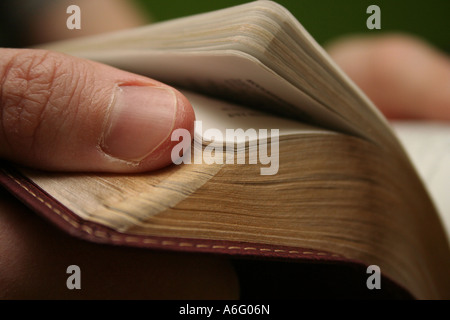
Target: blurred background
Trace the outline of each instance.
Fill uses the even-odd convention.
[[[442,50],[450,53],[450,0],[347,0],[343,1],[333,0],[280,0],[276,1],[288,9],[302,24],[319,43],[323,45],[328,41],[340,36],[352,33],[366,33],[373,34],[383,32],[404,32],[416,35],[425,39]],[[227,0],[193,1],[177,0],[159,1],[151,0],[134,0],[149,12],[153,21],[160,21],[197,13],[210,11],[244,3],[251,1]],[[366,12],[367,7],[373,4],[379,6],[381,10],[381,30],[367,30],[366,21],[369,16]]]
[[[145,21],[137,19],[139,23],[156,22],[233,6],[251,1],[233,0],[198,0],[194,1],[178,0],[168,0],[162,1],[148,0],[0,0],[0,46],[9,47],[20,47],[73,36],[97,33],[133,25],[129,21],[135,18],[132,13],[127,12],[127,5],[137,5],[146,17]],[[278,0],[277,2],[286,7],[304,26],[319,43],[323,45],[329,41],[343,35],[358,33],[376,34],[395,31],[413,34],[422,38],[444,51],[450,54],[450,0],[347,0],[343,1],[333,0]],[[81,32],[67,31],[65,22],[68,16],[65,12],[68,4],[79,4],[82,9],[82,28]],[[369,16],[366,12],[368,5],[377,4],[381,10],[381,30],[367,30],[366,21]],[[94,20],[96,25],[86,24],[86,20]],[[122,21],[129,19],[127,24]],[[92,14],[86,19],[88,13]]]

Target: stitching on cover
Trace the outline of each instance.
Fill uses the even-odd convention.
[[[141,242],[145,244],[157,244],[165,246],[193,247],[200,248],[222,249],[231,250],[240,250],[249,251],[251,250],[263,252],[269,252],[289,254],[293,254],[312,255],[321,256],[342,257],[338,254],[334,254],[322,252],[315,253],[307,251],[276,249],[251,247],[233,246],[214,245],[202,244],[197,244],[186,242],[179,242],[168,240],[161,240],[163,241],[147,238],[141,239],[137,237],[130,236],[108,235],[105,231],[95,230],[87,225],[82,225],[65,214],[56,208],[50,203],[38,196],[9,173],[5,172],[9,178],[10,178],[28,193],[47,207],[75,228],[83,231],[93,236],[103,239],[108,239],[115,242],[123,242],[132,243]]]

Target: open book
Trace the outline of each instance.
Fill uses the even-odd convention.
[[[287,261],[379,266],[383,276],[399,290],[415,298],[450,298],[450,250],[445,225],[407,153],[388,123],[367,98],[332,61],[323,50],[286,9],[273,2],[258,1],[236,7],[155,24],[136,29],[53,44],[45,48],[95,60],[154,78],[180,88],[193,105],[197,120],[193,145],[186,146],[181,139],[174,164],[157,172],[123,175],[87,173],[48,173],[10,165],[3,167],[2,183],[32,208],[71,234],[91,241],[157,249],[224,254],[233,257],[257,257]]]

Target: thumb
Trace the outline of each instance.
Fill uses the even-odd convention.
[[[173,130],[183,128],[193,131],[194,113],[190,104],[184,96],[173,88],[151,79],[133,74],[98,63],[44,50],[12,49],[0,49],[0,157],[25,165],[50,170],[123,172],[138,172],[157,169],[171,163],[171,149],[176,142],[172,142],[170,137]]]

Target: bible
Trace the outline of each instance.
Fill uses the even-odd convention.
[[[173,151],[173,164],[157,171],[137,174],[75,173],[46,172],[4,163],[0,182],[33,210],[74,236],[94,242],[162,250],[216,254],[255,264],[274,261],[279,271],[288,263],[292,276],[301,276],[302,265],[315,270],[327,269],[319,277],[330,280],[358,272],[359,285],[366,291],[367,266],[378,265],[389,289],[387,296],[433,299],[450,298],[450,276],[449,219],[436,204],[423,177],[411,160],[411,152],[404,147],[416,143],[415,139],[409,140],[408,125],[392,126],[365,95],[339,68],[293,16],[282,6],[270,1],[256,1],[244,5],[153,24],[135,29],[45,45],[45,48],[97,61],[153,78],[179,88],[192,104],[196,115],[196,124],[193,142],[181,132],[174,132],[170,138],[180,142]],[[442,195],[449,188],[448,177],[436,187]]]

